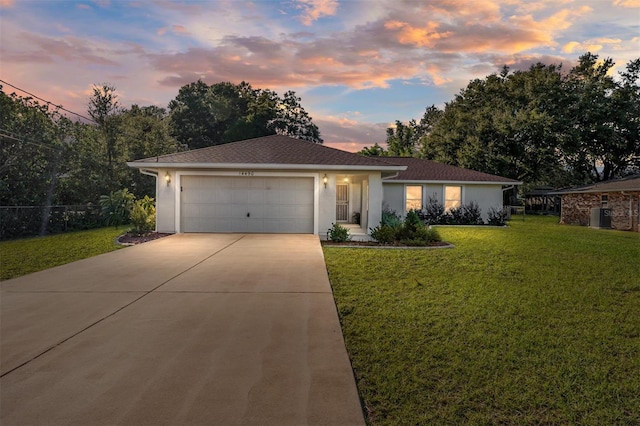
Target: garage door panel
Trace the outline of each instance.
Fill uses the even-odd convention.
[[[221,176],[182,176],[183,190],[181,194],[181,231],[186,232],[224,232],[313,233],[314,199],[314,182],[312,178],[237,177]]]
[[[248,193],[248,203],[253,204],[265,204],[266,202],[266,190],[264,189],[250,189]]]

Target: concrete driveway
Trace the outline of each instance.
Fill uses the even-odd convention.
[[[306,424],[361,425],[364,421],[350,364],[347,356],[318,238],[310,235],[180,234],[0,283],[1,293],[0,318],[0,424],[7,425],[302,425]]]

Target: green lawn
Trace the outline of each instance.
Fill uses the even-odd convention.
[[[40,237],[0,242],[0,280],[5,280],[93,256],[115,250],[121,247],[115,243],[116,237],[126,232],[127,228],[123,227],[118,228],[111,227],[106,228]]]
[[[370,425],[461,424],[552,424],[617,425],[640,424],[640,234],[557,225],[556,217],[527,217],[526,221],[513,220],[508,228],[439,228],[442,238],[456,245],[454,249],[426,250],[384,250],[325,247],[324,252],[346,342]]]

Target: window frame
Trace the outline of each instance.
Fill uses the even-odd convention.
[[[405,214],[412,210],[422,210],[423,206],[424,196],[424,189],[423,185],[411,185],[407,184],[404,188],[404,206]],[[408,195],[409,188],[420,188],[420,198],[409,198]],[[411,201],[415,204],[417,201],[419,204],[419,208],[408,208],[409,201]]]
[[[443,203],[446,213],[453,209],[461,207],[463,205],[464,187],[461,185],[444,185],[443,192]],[[459,189],[459,198],[447,198],[447,188],[455,188]],[[458,205],[448,207],[449,202],[458,202]]]

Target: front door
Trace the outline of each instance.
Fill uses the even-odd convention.
[[[349,198],[348,194],[349,184],[336,184],[336,222],[348,222],[349,218]]]

